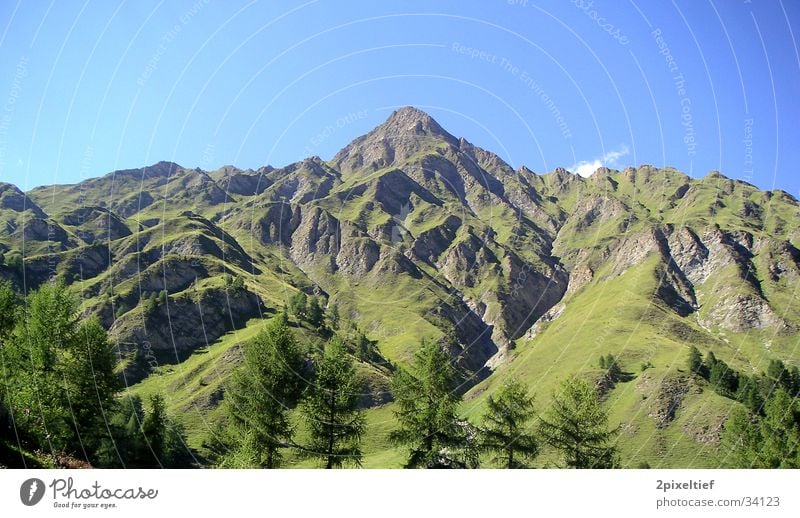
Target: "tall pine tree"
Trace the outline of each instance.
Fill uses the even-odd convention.
[[[390,440],[395,444],[406,446],[410,449],[405,468],[470,468],[478,466],[478,457],[473,428],[457,416],[460,398],[454,390],[456,375],[448,357],[436,343],[424,342],[416,354],[412,370],[400,369],[393,378],[392,387],[397,407],[395,414],[401,427],[390,434]]]
[[[755,414],[746,412],[744,408],[736,406],[726,422],[722,437],[722,447],[725,454],[726,463],[732,467],[743,468],[800,468],[800,427],[797,420],[797,404],[785,390],[778,388],[766,402],[763,408],[764,416],[760,418]]]
[[[523,460],[531,460],[539,454],[539,445],[536,437],[529,429],[529,422],[534,418],[533,397],[527,395],[525,386],[515,380],[510,380],[494,395],[490,395],[487,401],[488,410],[484,417],[481,433],[481,450],[497,455],[505,467],[509,469],[526,467]]]
[[[616,449],[611,442],[616,432],[608,430],[608,415],[602,407],[596,392],[587,382],[576,378],[570,378],[563,382],[550,407],[542,418],[539,429],[540,435],[546,443],[562,452],[566,467],[579,469],[594,468],[615,468],[618,464]]]
[[[25,310],[4,350],[4,358],[15,366],[9,378],[9,406],[14,423],[23,438],[32,446],[55,454],[63,452],[80,454],[91,461],[93,456],[85,447],[94,448],[99,437],[106,432],[103,414],[106,410],[111,411],[118,388],[113,372],[116,362],[105,332],[95,320],[80,325],[76,300],[63,284],[46,284],[27,296]]]
[[[699,350],[694,346],[690,347],[690,352],[688,362],[688,368],[691,373],[696,375],[701,376],[703,371],[703,363],[702,356]]]
[[[316,364],[314,381],[302,406],[303,413],[309,427],[309,442],[305,450],[307,455],[319,458],[327,469],[349,464],[361,466],[361,454],[360,443],[365,431],[365,419],[363,411],[359,409],[359,384],[353,364],[347,355],[340,338],[334,337],[326,346],[323,354]]]
[[[238,467],[257,467],[274,468],[279,467],[282,459],[281,449],[293,446],[293,429],[288,412],[297,402],[304,387],[304,361],[288,325],[285,314],[281,313],[268,323],[266,329],[243,348],[244,360],[242,365],[233,375],[226,392],[226,406],[230,425],[229,436],[233,443],[234,454],[231,458],[240,460]]]

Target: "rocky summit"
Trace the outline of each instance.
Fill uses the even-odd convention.
[[[282,309],[297,291],[317,296],[371,340],[383,362],[362,362],[370,420],[390,420],[386,365],[406,365],[423,339],[440,342],[460,372],[467,414],[510,377],[522,380],[544,405],[559,381],[575,373],[595,383],[621,432],[623,458],[646,460],[651,466],[713,467],[721,428],[734,402],[717,394],[685,369],[689,347],[712,353],[742,373],[759,373],[775,358],[796,366],[800,309],[796,290],[800,279],[800,208],[796,199],[782,191],[764,191],[716,172],[694,179],[674,169],[643,165],[622,170],[600,168],[586,179],[561,168],[540,174],[523,167],[515,170],[497,155],[450,134],[425,112],[407,106],[392,113],[384,123],[350,143],[328,161],[313,156],[281,168],[199,170],[164,161],[139,169],[117,171],[73,185],[42,186],[25,193],[11,184],[0,184],[0,275],[24,292],[54,279],[63,280],[81,298],[84,313],[98,316],[118,346],[125,378],[133,391],[169,387],[170,406],[184,416],[193,446],[200,448],[224,394],[224,381],[241,357],[237,347],[262,321]],[[627,376],[609,382],[596,362],[606,353],[616,356]],[[374,439],[365,453],[365,465],[388,466],[383,439]]]

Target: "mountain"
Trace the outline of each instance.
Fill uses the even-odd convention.
[[[798,366],[797,342],[800,308],[795,291],[800,273],[800,208],[796,199],[782,191],[765,191],[714,172],[700,179],[646,165],[620,171],[602,168],[586,179],[560,168],[540,175],[524,167],[515,170],[495,154],[451,135],[425,112],[409,107],[397,110],[381,125],[350,143],[327,162],[313,156],[281,168],[199,170],[165,162],[138,169],[118,171],[76,184],[40,187],[24,193],[12,185],[0,183],[0,250],[4,255],[0,274],[23,291],[54,278],[64,279],[83,299],[86,314],[96,314],[118,343],[127,382],[140,393],[166,387],[172,408],[184,414],[193,446],[200,448],[224,396],[223,383],[240,358],[237,344],[253,334],[260,320],[279,311],[298,290],[336,303],[344,319],[365,332],[387,363],[407,363],[423,338],[440,342],[462,373],[466,415],[481,413],[486,397],[511,376],[526,382],[544,406],[559,380],[576,373],[596,383],[622,432],[621,449],[627,463],[679,467],[715,466],[719,432],[732,403],[685,371],[689,346],[714,354],[742,372],[761,372],[773,358]],[[386,430],[392,416],[387,372],[382,362],[362,362],[372,430]],[[364,463],[369,466],[399,466],[398,453],[373,431]],[[596,360],[607,353],[617,356],[628,375],[623,382],[606,383]],[[231,289],[230,279],[242,279],[239,289]]]

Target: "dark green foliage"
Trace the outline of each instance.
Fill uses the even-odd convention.
[[[719,394],[729,397],[733,397],[738,388],[739,382],[739,376],[737,372],[729,367],[724,361],[718,360],[710,367],[709,382]]]
[[[311,296],[308,302],[307,313],[307,320],[315,329],[321,329],[324,325],[324,313],[319,301],[318,297]]]
[[[122,316],[129,311],[129,309],[127,305],[123,303],[121,303],[116,309],[115,316],[118,320]]]
[[[329,327],[333,330],[338,330],[340,322],[340,315],[337,303],[329,303],[327,310],[327,315],[328,323]]]
[[[694,346],[690,347],[690,352],[688,362],[688,368],[691,373],[699,376],[703,376],[703,363],[702,356],[699,350]]]
[[[740,375],[739,380],[739,385],[736,394],[736,399],[742,403],[750,412],[757,415],[761,413],[764,401],[761,393],[759,381],[756,376],[751,377]]]
[[[141,434],[146,450],[141,459],[139,465],[143,467],[177,467],[188,463],[189,457],[182,427],[168,416],[162,394],[154,394],[150,400],[150,409],[146,413],[141,426]],[[149,466],[147,460],[152,460]]]
[[[605,362],[607,371],[607,375],[611,380],[615,382],[620,380],[622,376],[622,370],[616,357],[609,354],[607,357]]]
[[[596,392],[587,382],[576,378],[568,378],[561,386],[559,391],[555,393],[553,402],[542,418],[539,428],[539,433],[543,441],[561,451],[567,468],[611,468],[618,467],[617,451],[611,442],[617,430],[608,431],[608,415],[602,407]]]
[[[369,361],[373,359],[374,353],[373,343],[367,337],[363,332],[359,332],[356,337],[355,342],[355,352],[357,358],[363,361]]]
[[[304,450],[306,455],[319,458],[323,465],[328,469],[348,464],[360,466],[361,462],[360,442],[366,427],[363,411],[359,409],[360,384],[356,376],[353,364],[347,355],[344,347],[339,337],[334,337],[327,345],[323,354],[316,364],[314,381],[309,389],[301,409],[309,428],[309,442]]]
[[[22,256],[18,253],[10,254],[5,256],[5,264],[8,269],[17,273],[21,273],[23,268],[23,263]]]
[[[713,367],[717,362],[716,356],[714,355],[713,351],[709,351],[706,356],[705,360],[704,360],[701,372],[703,377],[708,378]]]
[[[65,384],[78,331],[76,304],[64,286],[47,284],[27,297],[26,311],[23,318],[17,323],[13,336],[4,347],[4,356],[9,365],[8,402],[15,426],[23,433],[30,446],[54,453],[68,451],[80,442],[75,434],[68,395],[71,391]]]
[[[761,422],[761,435],[762,443],[759,449],[761,462],[763,467],[780,468],[800,468],[800,430],[797,417],[798,410],[796,402],[783,388],[779,388],[766,403],[764,409],[765,414]]]
[[[149,295],[142,298],[143,312],[145,316],[152,315],[150,314],[154,313],[158,306],[157,294],[151,291]]]
[[[307,296],[304,292],[299,291],[292,296],[289,302],[289,312],[299,321],[305,320],[307,317]]]
[[[168,426],[165,406],[163,398],[160,394],[156,394],[151,397],[150,402],[151,407],[142,424],[142,434],[148,446],[153,452],[156,458],[160,458],[166,448],[167,442],[167,428]]]
[[[110,436],[103,439],[97,452],[98,465],[105,467],[138,467],[145,456],[146,448],[141,431],[141,426],[145,416],[145,412],[141,400],[138,396],[126,396],[121,398],[114,412],[108,420],[108,425]]]
[[[119,379],[114,372],[117,360],[105,331],[95,317],[83,323],[79,328],[69,354],[63,356],[63,367],[65,393],[72,415],[72,422],[82,449],[94,451],[99,447],[100,443],[108,434],[105,424],[113,411],[116,403],[115,396],[122,388]]]
[[[528,395],[525,387],[516,380],[510,380],[496,394],[488,397],[487,404],[488,410],[484,417],[481,432],[481,449],[485,451],[496,455],[504,467],[509,469],[526,467],[524,460],[531,460],[539,454],[539,447],[537,439],[530,430],[530,422],[535,416],[533,407],[534,397]]]
[[[472,428],[466,421],[460,420],[457,413],[460,397],[455,391],[456,374],[447,355],[434,343],[423,342],[416,354],[412,370],[399,369],[392,380],[392,387],[397,407],[395,414],[401,427],[390,434],[390,440],[395,444],[408,447],[410,451],[405,467],[410,468],[472,468],[478,466],[478,456]]]
[[[159,293],[157,301],[159,305],[163,305],[167,303],[168,296],[168,292],[165,290],[161,290]]]
[[[244,359],[241,367],[234,373],[226,391],[226,407],[230,425],[229,436],[233,453],[223,465],[238,467],[261,467],[272,468],[279,467],[282,459],[281,449],[292,446],[293,429],[289,417],[289,409],[298,403],[305,381],[305,365],[295,340],[289,329],[285,314],[281,313],[269,322],[264,330],[243,348]]]
[[[771,360],[767,369],[766,378],[771,386],[769,390],[772,391],[781,388],[790,394],[796,394],[797,390],[796,389],[794,376],[790,370],[786,368],[785,364],[780,360]]]
[[[796,401],[783,388],[778,388],[767,401],[764,407],[764,417],[747,412],[743,407],[736,407],[726,423],[722,438],[722,449],[726,456],[725,460],[731,467],[744,468],[800,468],[800,426],[798,422],[798,410]]]
[[[245,290],[245,286],[243,278],[239,276],[236,276],[231,285],[234,291],[240,292]]]
[[[20,301],[12,289],[10,283],[4,281],[0,281],[0,340],[2,340],[13,328],[18,316]]]
[[[145,411],[139,396],[126,396],[119,401],[113,414],[107,414],[108,419],[107,426],[111,434],[110,440],[107,436],[101,442],[96,455],[98,466],[105,467],[142,468],[166,468],[185,467],[191,464],[193,457],[187,446],[182,427],[167,414],[163,396],[155,393],[150,399],[150,407]]]
[[[5,374],[6,404],[14,426],[26,448],[43,450],[54,455],[64,453],[75,455],[95,464],[101,464],[101,452],[110,438],[107,423],[117,411],[116,396],[121,387],[115,374],[116,356],[105,332],[96,318],[80,323],[77,316],[77,302],[62,284],[47,284],[28,295],[24,312],[11,333],[6,332],[3,338],[3,365]],[[0,287],[0,305],[5,297]]]
[[[747,412],[744,408],[737,406],[732,411],[725,424],[725,428],[721,438],[721,449],[724,454],[723,461],[730,467],[750,468],[756,467],[757,459],[757,451],[759,447],[760,437],[759,422],[755,416]]]
[[[14,365],[7,361],[4,347],[11,331],[14,327],[19,311],[19,302],[9,283],[2,281],[0,285],[0,440],[4,439],[11,440],[14,435],[8,407],[9,407],[7,391],[9,387],[6,380],[10,378]]]

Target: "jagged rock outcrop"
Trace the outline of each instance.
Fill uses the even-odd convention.
[[[226,332],[241,326],[246,320],[260,316],[262,303],[255,294],[245,290],[228,290],[210,289],[199,292],[196,296],[170,297],[167,303],[158,305],[152,313],[130,312],[115,322],[109,333],[119,345],[121,353],[132,360],[125,373],[127,383],[135,383],[157,365],[181,362],[194,350],[214,341]]]

